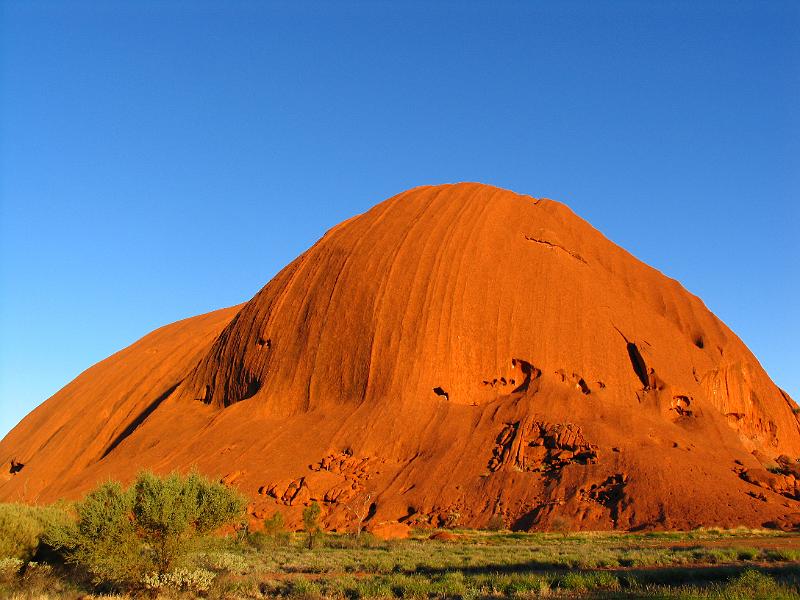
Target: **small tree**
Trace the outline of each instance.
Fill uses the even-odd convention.
[[[185,552],[191,540],[201,534],[206,534],[240,517],[245,505],[244,499],[236,492],[219,483],[212,482],[196,473],[192,473],[185,477],[174,473],[162,479],[151,473],[144,472],[139,475],[133,487],[134,492],[133,519],[140,537],[151,547],[156,568],[160,574],[166,573],[173,565],[177,556]]]
[[[372,492],[366,491],[365,492],[357,496],[350,502],[344,505],[345,510],[352,514],[356,520],[356,537],[359,539],[364,527],[364,522],[369,515],[371,507]]]
[[[506,528],[505,520],[501,514],[494,514],[489,520],[485,528],[490,531],[500,531]]]
[[[304,528],[308,535],[308,548],[313,549],[318,535],[320,531],[319,519],[321,511],[319,504],[315,501],[305,508],[303,510],[302,516],[303,518]]]
[[[86,568],[96,582],[106,582],[119,585],[139,582],[145,574],[155,571],[160,575],[166,574],[189,549],[199,536],[238,519],[243,515],[245,501],[239,493],[194,473],[184,476],[176,473],[160,478],[144,471],[138,475],[133,485],[125,490],[118,482],[108,482],[101,485],[76,504],[77,519],[68,525],[53,527],[46,537],[51,545],[64,551],[67,560]]]
[[[571,529],[570,522],[565,518],[561,516],[555,516],[550,522],[550,530],[555,533],[560,533],[565,539],[569,533]]]
[[[275,536],[285,531],[285,523],[283,515],[280,511],[276,511],[269,519],[264,519],[263,524],[264,525],[263,530],[268,535]]]
[[[133,495],[130,489],[124,490],[118,482],[109,481],[100,485],[75,505],[76,521],[54,526],[45,533],[45,541],[51,546],[64,552],[67,561],[85,568],[97,584],[103,582],[117,585],[137,580],[147,570],[148,566],[143,546],[138,538],[132,521]]]
[[[66,506],[60,503],[48,506],[31,506],[19,503],[0,503],[0,559],[13,557],[23,560],[30,560],[38,550],[43,533],[56,523],[69,523],[72,516],[67,510]]]

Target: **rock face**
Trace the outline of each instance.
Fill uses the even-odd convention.
[[[385,523],[482,526],[498,515],[515,528],[570,527],[576,529],[676,528],[796,523],[800,505],[795,463],[800,453],[800,426],[792,400],[773,383],[743,343],[690,292],[612,243],[563,205],[476,183],[415,188],[339,225],[277,275],[250,302],[166,326],[88,370],[25,418],[0,444],[0,500],[44,501],[77,496],[109,475],[126,481],[144,466],[160,472],[194,467],[241,489],[254,500],[249,514],[268,515],[279,509],[295,524],[305,503],[320,501],[327,527]]]

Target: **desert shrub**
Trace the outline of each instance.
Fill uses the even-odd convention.
[[[732,600],[749,599],[773,600],[777,599],[797,596],[779,584],[770,576],[753,569],[748,569],[722,587],[719,597]]]
[[[567,519],[563,517],[557,516],[551,520],[549,530],[554,533],[560,533],[564,538],[568,535],[571,529],[570,523]]]
[[[800,550],[788,548],[778,549],[768,550],[764,552],[765,558],[770,561],[800,561]]]
[[[250,571],[250,567],[245,559],[242,555],[228,552],[217,553],[205,555],[203,559],[204,566],[211,571],[229,573],[240,575],[246,574]]]
[[[503,531],[506,527],[505,521],[501,515],[495,514],[489,520],[486,525],[486,529],[490,531]]]
[[[13,581],[19,575],[25,561],[15,557],[6,557],[4,558],[0,558],[0,583],[7,583]]]
[[[285,531],[285,522],[282,512],[277,511],[268,519],[264,519],[263,524],[263,531],[267,534],[274,535]]]
[[[312,502],[311,504],[303,509],[302,516],[305,530],[308,536],[308,548],[313,549],[319,536],[321,529],[319,522],[319,518],[321,513],[321,508],[317,502]]]
[[[342,549],[366,549],[387,548],[387,543],[370,532],[362,532],[360,535],[356,533],[337,534],[326,535],[325,546],[329,548]]]
[[[427,598],[430,587],[426,577],[406,575],[393,575],[388,578],[389,587],[395,595],[402,598]]]
[[[589,573],[575,572],[568,573],[562,577],[559,583],[562,588],[573,591],[590,591],[599,589],[618,590],[620,586],[618,578],[614,574],[607,572],[602,571]]]
[[[30,592],[41,591],[53,591],[53,584],[58,582],[54,575],[52,566],[48,564],[38,562],[30,561],[25,566],[22,572],[22,586],[25,590]]]
[[[450,511],[444,518],[442,525],[443,528],[452,529],[457,527],[461,518],[461,514],[456,511]]]
[[[733,549],[736,553],[737,559],[741,561],[751,561],[756,559],[760,555],[760,551],[758,549],[749,547],[741,547]]]
[[[260,552],[264,552],[280,548],[286,548],[291,545],[292,533],[287,531],[280,532],[273,534],[269,534],[263,531],[247,533],[247,543],[253,548]]]
[[[114,585],[135,585],[141,583],[144,574],[154,572],[160,576],[169,575],[177,561],[186,555],[200,535],[241,518],[245,501],[238,493],[195,473],[184,476],[174,474],[161,478],[147,472],[139,474],[133,485],[125,490],[118,482],[107,482],[100,485],[75,506],[77,517],[74,522],[53,527],[46,534],[47,543],[63,552],[66,560],[85,569],[96,583],[104,582]]]
[[[158,573],[165,573],[169,571],[178,556],[186,551],[188,543],[199,534],[209,533],[221,526],[242,518],[245,501],[241,495],[221,484],[212,482],[196,473],[192,473],[185,477],[175,473],[162,478],[147,472],[138,475],[133,487],[133,520],[138,535],[149,545]]]
[[[303,578],[300,578],[292,583],[290,597],[299,599],[314,600],[320,598],[322,595],[322,591],[320,587],[316,582]]]
[[[259,551],[264,551],[273,549],[277,547],[288,547],[291,543],[292,537],[290,532],[285,530],[285,525],[284,518],[281,512],[276,511],[270,518],[263,521],[263,527],[261,531],[251,532],[247,532],[247,543],[251,546]]]
[[[359,599],[388,598],[393,598],[394,596],[389,583],[385,578],[375,577],[369,577],[365,578],[360,578],[354,581],[350,587],[346,591],[352,590],[355,597]]]
[[[118,482],[107,482],[100,485],[75,506],[77,517],[75,521],[49,528],[44,537],[48,544],[63,552],[67,561],[83,567],[96,581],[117,584],[138,579],[148,566],[145,556],[145,550],[138,538],[132,522],[133,495],[131,490],[124,490]]]
[[[24,560],[28,560],[33,557],[41,541],[43,533],[53,524],[68,522],[69,516],[64,506],[56,505],[43,507],[12,503],[1,503],[0,508],[0,557],[14,557]]]
[[[155,591],[161,591],[170,590],[192,592],[204,592],[209,590],[213,583],[215,576],[213,572],[203,569],[195,569],[179,568],[167,573],[152,573],[143,577],[142,582],[145,588]]]

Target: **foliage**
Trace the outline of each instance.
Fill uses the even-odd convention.
[[[754,569],[748,569],[726,586],[726,591],[729,596],[739,597],[773,599],[783,595],[786,590],[774,580],[771,576],[762,573]]]
[[[215,576],[213,572],[203,569],[195,569],[179,568],[170,572],[161,574],[157,573],[153,573],[146,575],[142,578],[142,582],[147,589],[155,591],[161,591],[168,590],[192,592],[205,592],[210,589],[213,583]]]
[[[241,518],[245,503],[241,495],[221,484],[212,482],[196,473],[191,473],[185,477],[175,473],[162,478],[144,471],[137,478],[133,486],[133,521],[139,537],[147,542],[152,552],[157,571],[162,574],[169,571],[178,556],[186,551],[188,542],[198,535],[207,533]]]
[[[566,519],[562,517],[558,516],[552,519],[550,523],[550,530],[555,533],[560,533],[565,537],[570,531],[570,522]]]
[[[494,514],[489,520],[485,528],[490,531],[501,531],[506,529],[506,525],[502,515]]]
[[[284,519],[282,512],[276,511],[270,518],[263,521],[263,527],[261,531],[252,532],[248,532],[246,541],[251,546],[260,551],[265,551],[279,547],[287,547],[291,544],[292,537],[291,533],[286,531]]]
[[[32,558],[40,544],[43,533],[51,526],[58,523],[64,523],[69,520],[69,516],[64,506],[58,504],[50,506],[32,506],[15,503],[1,503],[0,508],[0,557],[14,557],[24,560]]]
[[[240,554],[229,552],[208,554],[204,556],[204,566],[211,571],[241,575],[246,574],[249,570],[249,565],[245,558]]]
[[[3,558],[0,558],[0,582],[9,582],[18,576],[24,564],[24,561],[15,557],[7,557]]]
[[[270,518],[263,521],[263,531],[269,535],[274,535],[285,531],[285,523],[283,515],[280,511],[276,511]]]
[[[48,542],[63,552],[67,560],[85,569],[95,581],[129,586],[141,581],[144,573],[155,572],[160,576],[168,574],[179,559],[189,551],[199,535],[239,519],[243,513],[244,500],[238,493],[195,473],[184,476],[174,473],[163,478],[144,472],[138,475],[133,485],[125,490],[118,482],[104,482],[75,506],[77,517],[75,522],[51,528],[47,535]]]
[[[131,519],[133,496],[131,490],[123,490],[119,483],[110,481],[100,485],[75,506],[77,516],[75,521],[50,527],[44,536],[48,544],[63,552],[67,561],[80,565],[91,574],[95,580],[116,584],[135,579],[147,566],[144,549],[137,538]]]
[[[711,529],[691,532],[624,533],[619,532],[521,533],[460,530],[458,539],[448,544],[428,542],[430,531],[418,531],[411,539],[384,541],[367,534],[334,533],[310,550],[305,536],[282,531],[281,518],[272,517],[262,532],[248,533],[244,539],[251,543],[254,536],[270,541],[274,533],[288,536],[286,545],[271,544],[266,552],[257,552],[233,536],[197,535],[191,540],[191,551],[179,555],[170,570],[160,574],[156,568],[152,549],[134,520],[135,486],[126,490],[118,486],[104,497],[106,503],[130,493],[127,516],[142,563],[116,588],[168,598],[186,597],[233,598],[281,597],[285,599],[382,600],[399,597],[449,600],[487,598],[530,598],[543,596],[600,600],[620,597],[742,600],[746,598],[799,599],[798,537],[780,532]],[[0,560],[0,597],[27,600],[62,597],[74,600],[92,590],[88,578],[80,578],[80,572],[15,559]],[[308,507],[309,529],[318,528],[322,513]],[[118,513],[105,507],[103,512],[112,526]],[[782,538],[781,544],[773,544],[763,538]],[[103,529],[94,521],[95,533]],[[674,543],[691,539],[691,544]]]
[[[304,529],[307,533],[308,537],[308,548],[313,549],[321,529],[319,522],[319,518],[321,513],[321,508],[317,502],[312,502],[311,504],[303,509],[302,518],[303,516]]]

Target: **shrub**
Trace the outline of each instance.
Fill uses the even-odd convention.
[[[611,573],[603,571],[586,573],[578,572],[572,572],[565,575],[560,582],[560,586],[566,590],[586,592],[599,589],[618,590],[620,586],[618,578]]]
[[[321,513],[321,508],[317,502],[313,502],[309,506],[305,507],[302,514],[304,526],[304,528],[308,535],[308,548],[313,549],[317,538],[320,532],[319,518]]]
[[[105,582],[119,584],[137,579],[148,567],[145,556],[145,550],[138,538],[131,519],[134,496],[130,490],[123,490],[119,483],[110,481],[100,485],[75,506],[77,518],[74,522],[55,526],[45,532],[45,542],[63,552],[67,561],[81,566],[91,575],[95,582]]]
[[[264,551],[278,547],[288,547],[291,543],[291,533],[285,530],[284,518],[281,512],[276,511],[273,516],[263,521],[263,529],[259,531],[247,533],[247,543],[259,551]]]
[[[360,535],[356,533],[348,533],[337,535],[332,535],[326,536],[326,547],[340,549],[365,549],[388,548],[388,543],[369,532],[362,532]]]
[[[209,590],[215,577],[215,574],[205,569],[197,569],[191,570],[184,568],[180,568],[170,572],[161,574],[155,573],[147,575],[142,578],[142,582],[147,589],[155,591],[169,590],[193,592],[204,592]]]
[[[69,516],[64,507],[60,505],[42,507],[13,503],[2,503],[0,507],[0,557],[13,557],[25,560],[31,559],[39,546],[43,534],[47,528],[56,523],[64,523],[69,520]]]
[[[787,548],[785,549],[774,549],[765,551],[764,554],[765,558],[770,561],[800,561],[800,551],[795,549]]]
[[[485,528],[490,531],[503,531],[506,527],[505,521],[501,515],[495,514],[489,520]]]
[[[0,583],[7,583],[13,581],[19,574],[25,561],[15,557],[7,557],[5,558],[0,558]]]
[[[760,555],[760,551],[756,548],[744,547],[742,548],[735,548],[734,550],[736,553],[737,559],[741,561],[751,561],[756,559]]]
[[[76,504],[77,519],[72,523],[51,528],[46,535],[47,542],[65,554],[65,559],[86,569],[96,583],[104,582],[116,585],[135,585],[141,583],[145,573],[156,572],[160,577],[170,573],[176,562],[186,554],[200,534],[207,533],[242,516],[245,501],[238,493],[195,473],[184,476],[173,474],[163,478],[145,472],[139,474],[133,485],[125,490],[118,482],[105,482]]]
[[[23,579],[27,588],[42,588],[50,582],[53,571],[52,565],[31,561],[26,564],[23,573]]]
[[[174,473],[162,479],[151,473],[144,472],[139,475],[133,486],[133,520],[139,535],[150,547],[158,573],[167,573],[179,555],[186,551],[188,542],[200,534],[205,534],[242,517],[245,502],[241,495],[221,484],[212,482],[196,473],[192,473],[185,477]]]
[[[559,533],[565,538],[569,533],[571,528],[570,523],[566,518],[560,516],[556,516],[551,520],[549,528],[551,532],[555,533]]]
[[[225,552],[206,555],[203,562],[206,568],[212,571],[219,572],[225,572],[240,575],[247,574],[250,569],[244,557],[239,554]]]
[[[269,519],[264,519],[263,524],[263,532],[269,535],[274,535],[285,531],[285,524],[283,514],[277,510]]]
[[[314,600],[320,598],[322,595],[322,591],[320,587],[316,582],[303,578],[299,578],[292,584],[290,597],[295,598],[300,598],[310,600]]]
[[[790,591],[785,589],[770,576],[753,569],[747,569],[740,575],[732,580],[722,588],[720,596],[727,599],[734,600],[754,599],[773,600],[780,598],[791,597],[795,596]]]

